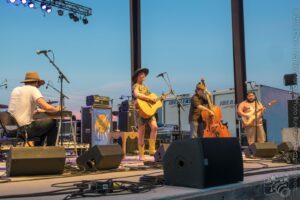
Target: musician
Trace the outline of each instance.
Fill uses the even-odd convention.
[[[265,141],[265,132],[263,126],[263,112],[265,111],[265,107],[256,99],[256,95],[253,91],[249,91],[247,94],[247,99],[239,104],[238,108],[238,112],[239,116],[247,118],[251,115],[255,115],[255,112],[256,112],[256,116],[258,118],[248,125],[243,124],[247,137],[248,145],[250,145],[256,142],[255,140],[256,136],[256,126],[257,128],[257,142],[262,143],[266,142]],[[255,110],[255,106],[256,107],[256,111]]]
[[[215,113],[204,105],[208,104],[207,98],[210,98],[211,94],[210,92],[206,90],[206,88],[203,84],[199,83],[196,86],[195,92],[193,96],[191,98],[191,104],[189,112],[189,113],[190,133],[192,138],[203,137],[203,131],[205,126],[201,115],[201,111],[204,110],[208,111],[213,117]]]
[[[145,160],[144,153],[144,145],[145,125],[147,124],[150,126],[151,130],[149,142],[149,153],[150,155],[154,155],[155,151],[155,145],[157,134],[157,127],[158,129],[157,122],[155,116],[152,116],[146,119],[142,118],[137,112],[137,117],[138,131],[139,137],[138,137],[139,159],[141,160]],[[150,71],[146,68],[142,68],[137,70],[136,70],[132,78],[133,82],[134,82],[133,89],[133,98],[135,99],[139,99],[150,102],[150,103],[154,103],[158,100],[149,96],[151,93],[149,89],[144,83],[145,79],[149,72]]]
[[[25,85],[14,88],[11,94],[8,111],[14,116],[19,126],[26,128],[28,135],[28,139],[35,137],[40,138],[40,141],[34,143],[37,146],[43,146],[45,138],[48,138],[46,142],[47,146],[54,146],[56,142],[57,130],[56,121],[51,119],[34,121],[33,116],[36,111],[37,106],[47,112],[58,112],[60,111],[59,107],[55,107],[47,103],[38,88],[46,83],[45,81],[40,79],[38,72],[27,72],[25,76],[25,80],[21,82]]]

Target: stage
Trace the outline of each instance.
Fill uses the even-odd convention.
[[[244,181],[232,184],[202,189],[170,186],[162,185],[143,193],[129,194],[121,195],[117,193],[108,193],[100,198],[103,199],[131,199],[199,199],[283,199],[285,196],[288,199],[299,199],[300,193],[298,188],[300,184],[297,178],[300,174],[300,165],[293,165],[282,163],[272,163],[271,160],[261,159],[244,159]],[[33,197],[37,193],[51,192],[64,189],[71,187],[76,183],[83,181],[105,181],[109,179],[113,179],[113,181],[129,181],[138,182],[141,176],[145,175],[152,176],[158,176],[164,174],[161,165],[145,165],[141,162],[137,160],[138,156],[128,156],[122,162],[118,170],[90,172],[81,172],[67,165],[64,175],[39,176],[23,177],[5,177],[5,163],[1,161],[0,166],[1,183],[0,190],[0,198],[4,198],[10,195],[23,195],[28,194],[28,197],[22,197],[22,199],[63,199],[70,193],[79,190],[72,189],[68,191],[64,190],[67,194],[53,195],[49,195]],[[72,163],[75,161],[67,158],[67,162]],[[87,197],[84,199],[94,199],[94,197]],[[153,157],[146,157],[150,160],[153,160]]]

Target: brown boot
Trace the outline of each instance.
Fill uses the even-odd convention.
[[[146,145],[142,144],[144,145],[138,145],[139,153],[139,160],[141,161],[145,161],[146,160],[144,154],[144,150],[145,152],[144,147]]]
[[[153,139],[149,139],[149,155],[153,156],[155,154],[156,150],[155,148],[156,140]]]

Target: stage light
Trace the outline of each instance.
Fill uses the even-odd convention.
[[[69,13],[69,18],[72,19],[73,19],[75,15],[73,13]]]
[[[40,5],[40,6],[42,10],[46,10],[47,6],[46,3],[42,2]]]
[[[78,22],[79,20],[79,19],[75,14],[73,18],[74,22]]]
[[[28,2],[28,7],[30,8],[34,8],[35,6],[35,4],[31,1]]]
[[[85,16],[82,20],[83,24],[86,24],[84,25],[88,24],[88,21],[86,17]]]
[[[63,10],[57,10],[57,12],[59,16],[63,16],[64,12]]]
[[[52,12],[52,10],[51,6],[46,6],[46,12],[48,13]]]
[[[26,4],[27,2],[27,0],[21,0],[22,5],[23,4]]]
[[[12,3],[15,3],[17,1],[15,0],[9,0],[11,4]]]

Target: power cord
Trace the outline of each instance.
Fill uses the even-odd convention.
[[[142,193],[147,192],[151,190],[156,187],[156,186],[157,185],[143,182],[120,181],[114,181],[110,179],[106,181],[83,181],[80,183],[74,185],[77,187],[78,191],[72,193],[65,197],[64,200],[74,199],[78,198],[87,197],[93,197],[106,196],[110,195],[108,196],[123,195],[135,193]]]

